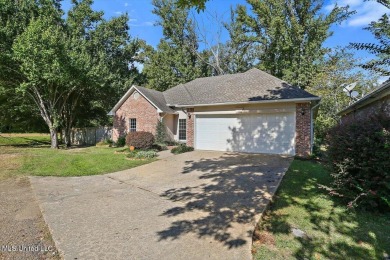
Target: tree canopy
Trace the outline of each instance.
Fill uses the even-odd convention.
[[[369,24],[365,29],[371,32],[374,36],[378,43],[352,43],[351,46],[358,50],[365,50],[374,55],[375,55],[375,58],[361,65],[364,69],[371,70],[380,74],[384,76],[390,76],[390,20],[389,15],[385,13],[381,17],[378,21],[374,21]],[[382,4],[390,10],[390,1],[386,0],[378,0],[378,2]]]
[[[103,13],[92,10],[92,0],[72,1],[72,7],[65,18],[57,1],[44,0],[40,2],[32,1],[14,2],[8,5],[4,4],[11,11],[19,10],[24,12],[25,24],[20,25],[14,21],[11,15],[2,16],[2,23],[9,25],[7,30],[1,34],[1,47],[4,51],[1,65],[4,71],[12,71],[14,78],[4,72],[0,78],[1,93],[14,96],[14,104],[20,106],[30,100],[45,122],[51,133],[52,147],[57,147],[57,132],[60,128],[65,131],[65,143],[69,144],[69,130],[78,123],[92,122],[99,118],[108,123],[106,113],[132,83],[140,79],[135,64],[141,43],[136,39],[132,39],[128,32],[128,16],[124,15],[107,20],[103,19]],[[14,39],[11,43],[7,42],[6,33],[13,35]],[[21,93],[24,98],[20,99]]]
[[[188,11],[177,7],[174,1],[170,0],[153,0],[154,7],[153,11],[159,18],[157,25],[161,26],[163,31],[163,37],[158,45],[156,50],[149,46],[146,48],[145,57],[145,63],[143,72],[145,73],[147,80],[147,85],[152,88],[163,91],[180,83],[184,83],[194,79],[202,74],[201,73],[196,52],[198,49],[198,41],[193,22],[189,17]]]
[[[235,27],[240,28],[243,33],[240,37],[240,42],[246,42],[259,47],[259,51],[256,56],[259,60],[259,68],[268,72],[293,84],[304,88],[309,85],[318,70],[318,61],[320,61],[328,50],[322,46],[324,41],[333,34],[329,28],[336,23],[340,23],[350,16],[353,12],[348,11],[348,7],[343,7],[335,6],[328,15],[321,13],[324,1],[302,0],[287,1],[279,0],[247,0],[252,12],[248,12],[247,6],[239,5],[236,11],[237,15]]]

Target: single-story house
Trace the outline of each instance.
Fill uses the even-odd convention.
[[[285,154],[301,156],[306,156],[310,154],[312,148],[313,132],[313,122],[320,99],[304,90],[289,84],[267,73],[257,69],[251,69],[246,72],[210,77],[199,78],[184,84],[180,84],[163,92],[137,86],[132,86],[108,114],[114,116],[114,125],[113,136],[114,142],[120,136],[132,131],[147,131],[155,134],[157,120],[162,120],[171,138],[200,150],[233,151],[255,153]]]
[[[341,122],[346,122],[353,119],[366,118],[376,114],[380,111],[384,111],[388,115],[390,116],[390,78],[389,80],[380,85],[379,87],[366,95],[362,98],[352,104],[338,113],[341,117]]]

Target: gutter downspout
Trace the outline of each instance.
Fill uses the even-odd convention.
[[[311,154],[313,153],[314,137],[314,129],[313,114],[313,110],[319,106],[320,105],[320,101],[319,100],[318,104],[317,104],[311,108],[310,113],[311,111],[311,144],[310,151],[311,149]]]

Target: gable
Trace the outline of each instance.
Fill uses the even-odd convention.
[[[140,87],[137,87],[133,85],[118,102],[111,110],[108,114],[109,115],[114,115],[117,110],[136,92],[144,99],[146,100],[160,113],[164,112],[169,113],[175,113],[175,111],[170,108],[165,104],[165,100],[161,100],[164,99],[160,97],[158,93],[160,93],[163,98],[163,94],[160,92],[152,90],[148,91],[144,88]]]

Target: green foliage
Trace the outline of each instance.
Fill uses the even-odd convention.
[[[371,70],[379,73],[383,76],[390,76],[390,21],[389,14],[384,13],[378,21],[374,21],[369,24],[365,29],[371,32],[374,36],[378,43],[351,43],[352,47],[358,50],[364,50],[376,56],[376,58],[371,60],[366,63],[361,65],[365,69]],[[382,1],[378,0],[376,1],[382,4],[390,10],[390,3],[386,0]]]
[[[70,128],[74,126],[86,126],[106,124],[109,122],[107,112],[133,83],[142,80],[134,62],[139,61],[137,54],[141,45],[141,41],[131,38],[128,33],[128,16],[124,15],[107,20],[103,19],[103,13],[92,10],[92,0],[72,1],[71,7],[66,15],[61,9],[58,1],[45,0],[27,1],[0,1],[0,24],[5,25],[0,28],[0,70],[7,73],[0,73],[0,101],[4,100],[8,102],[0,102],[0,106],[5,112],[0,112],[0,117],[5,125],[0,127],[10,129],[19,122],[27,121],[41,116],[51,131],[57,131],[60,127],[65,133],[65,143],[69,141]],[[28,112],[32,112],[32,116]]]
[[[186,145],[187,144],[181,144],[171,150],[171,153],[175,154],[179,154],[192,151],[194,150],[194,148]]]
[[[197,56],[198,42],[193,22],[189,17],[188,11],[180,8],[171,0],[153,0],[154,9],[153,13],[159,17],[157,25],[162,26],[164,38],[160,40],[156,50],[150,47],[146,48],[144,55],[146,55],[143,73],[145,73],[149,86],[155,90],[163,91],[179,84],[187,82],[196,78],[200,75],[200,70],[198,66]]]
[[[164,143],[154,143],[151,148],[156,150],[159,151],[163,151],[168,149],[166,144]]]
[[[129,158],[142,159],[151,159],[157,157],[157,152],[153,150],[142,150],[138,151],[134,150],[135,151],[129,151],[131,152],[127,154],[128,159]]]
[[[352,13],[348,11],[348,7],[341,7],[335,6],[327,16],[322,13],[324,1],[302,0],[289,1],[279,0],[246,0],[251,7],[251,12],[247,11],[246,7],[242,5],[238,5],[236,12],[237,16],[234,27],[240,29],[243,34],[235,40],[244,43],[251,44],[258,47],[257,57],[260,61],[259,68],[268,72],[275,76],[283,79],[290,83],[304,88],[309,85],[319,69],[317,65],[327,51],[323,46],[324,41],[333,34],[329,31],[332,25],[336,23],[340,23],[349,17]]]
[[[124,136],[120,136],[122,137],[119,137],[116,143],[117,148],[118,147],[122,147],[126,145],[126,137]]]
[[[106,139],[104,140],[97,143],[96,142],[96,146],[107,146],[111,147],[113,145],[113,141],[110,139]]]
[[[372,90],[374,83],[378,80],[377,76],[370,73],[363,73],[361,69],[356,69],[359,62],[348,50],[338,48],[326,54],[324,60],[318,65],[322,68],[312,80],[311,85],[306,88],[311,93],[321,97],[321,102],[314,126],[315,128],[315,136],[319,142],[319,145],[323,141],[329,129],[337,124],[339,120],[338,113],[352,101],[343,91],[343,85],[349,84],[354,82],[358,83],[355,88],[360,94],[364,94]]]
[[[205,5],[208,0],[176,0],[178,7],[183,8],[183,9],[186,8],[188,9],[194,7],[197,11],[199,14],[199,11],[204,11],[205,9]]]
[[[32,19],[39,16],[38,1],[41,5],[45,5],[44,1],[24,0],[26,1],[0,1],[0,131],[3,132],[47,132],[48,130],[44,122],[36,105],[30,102],[27,98],[16,91],[16,87],[23,78],[19,70],[19,63],[13,57],[12,45],[16,37],[24,31]]]
[[[133,146],[137,149],[147,149],[153,146],[155,140],[153,134],[149,132],[139,131],[135,132],[129,132],[126,136],[126,144],[129,146]]]
[[[162,121],[158,120],[156,126],[156,132],[155,139],[156,143],[165,143],[168,139],[167,133],[166,131],[166,127],[164,123]]]
[[[340,194],[348,199],[350,207],[359,205],[369,208],[373,208],[383,210],[390,210],[390,170],[390,162],[389,158],[390,152],[390,118],[383,110],[376,115],[365,118],[350,118],[350,120],[336,126],[331,130],[328,136],[329,145],[328,150],[334,183],[335,193]]]

